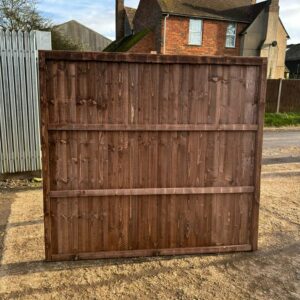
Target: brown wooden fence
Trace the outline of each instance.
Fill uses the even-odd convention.
[[[40,72],[42,115],[42,137],[46,250],[47,260],[59,260],[223,252],[256,250],[257,245],[263,122],[266,80],[266,61],[259,58],[233,58],[90,53],[40,52]]]
[[[300,113],[300,80],[277,80],[271,79],[267,81],[266,111],[266,112],[273,113],[279,112],[283,113],[287,113],[291,112]]]

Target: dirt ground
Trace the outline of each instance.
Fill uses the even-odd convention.
[[[300,299],[300,152],[298,147],[284,149],[265,149],[262,179],[262,191],[260,219],[259,251],[252,253],[153,258],[121,259],[60,263],[44,263],[42,205],[42,192],[39,187],[19,188],[14,184],[8,183],[0,189],[0,299],[209,299]]]

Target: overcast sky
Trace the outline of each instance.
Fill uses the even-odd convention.
[[[115,19],[114,15],[115,13],[114,0],[55,0],[39,0],[39,10],[46,16],[52,19],[57,24],[62,23],[69,20],[74,19],[102,34],[114,40],[115,32]],[[300,28],[299,24],[300,18],[300,0],[280,0],[280,5],[281,9],[280,14],[283,22],[291,38],[288,42],[289,44],[294,43],[300,43]],[[136,8],[140,0],[125,0],[125,5]]]

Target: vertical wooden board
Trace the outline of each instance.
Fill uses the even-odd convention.
[[[96,82],[96,89],[95,94],[96,92],[97,114],[98,112],[97,122],[100,124],[104,124],[107,122],[108,114],[108,90],[109,90],[107,82],[107,63],[103,62],[101,63],[97,63],[96,68],[95,80]]]
[[[53,222],[53,227],[51,221],[52,213],[51,204],[50,200],[49,193],[51,189],[51,176],[49,162],[50,164],[49,155],[49,142],[48,135],[49,113],[48,109],[47,88],[47,80],[46,65],[46,61],[44,53],[41,53],[39,58],[40,90],[41,121],[41,136],[42,158],[42,162],[43,168],[42,172],[43,176],[43,198],[44,220],[45,249],[45,254],[46,260],[50,261],[52,259],[51,255],[55,246],[52,241],[55,227],[55,222]]]
[[[199,144],[198,133],[194,132],[190,132],[188,135],[187,140],[187,150],[186,148],[187,154],[187,176],[186,181],[187,179],[187,186],[191,187],[195,187],[198,186],[197,180],[198,181],[199,181],[198,172],[198,158]],[[174,159],[176,159],[175,156]],[[177,157],[177,152],[176,155]]]
[[[57,75],[57,93],[58,113],[59,123],[62,124],[66,124],[68,119],[69,109],[68,110],[66,109],[67,105],[69,105],[68,101],[66,101],[66,65],[63,61],[58,64]]]
[[[206,146],[207,148],[205,160],[205,171],[204,186],[213,186],[215,183],[217,179],[218,165],[217,166],[219,150],[218,143],[218,139],[219,133],[209,133],[211,132],[207,133],[207,142]]]
[[[58,63],[56,62],[50,62],[48,63],[47,74],[47,92],[49,112],[49,123],[52,124],[58,124],[59,122],[59,106],[57,94],[58,90]]]
[[[224,65],[223,70],[221,85],[221,92],[219,106],[220,104],[220,110],[219,123],[222,124],[229,124],[229,118],[230,102],[230,83],[231,79],[230,74],[230,67]]]
[[[180,85],[179,100],[180,98],[179,105],[179,124],[188,124],[189,122],[188,118],[189,114],[189,109],[188,105],[189,97],[188,90],[189,82],[188,78],[189,74],[189,67],[186,65],[182,65],[181,67],[180,65],[181,71],[181,77],[182,79],[179,85]]]
[[[58,226],[60,221],[58,218],[57,204],[59,201],[59,199],[52,198],[46,201],[49,201],[50,211],[50,216],[49,220],[47,220],[45,215],[45,231],[46,247],[49,242],[49,246],[45,248],[46,252],[46,258],[47,260],[51,260],[51,255],[54,254],[59,254],[59,250],[58,245],[60,242],[58,239],[59,235],[58,231],[62,228]],[[45,210],[46,206],[44,203],[44,208]],[[51,207],[50,204],[50,200],[51,202]]]
[[[167,216],[168,216],[168,196],[166,195],[162,195],[157,197],[157,204],[158,202],[157,211],[157,233],[158,241],[157,241],[159,249],[163,249],[168,248],[168,244],[167,233],[169,229],[169,224]]]
[[[75,63],[68,63],[66,66],[66,71],[65,69],[67,81],[66,82],[66,105],[67,105],[66,109],[67,113],[66,112],[67,118],[67,123],[70,124],[76,123],[77,116],[76,111],[76,75],[77,77],[76,71],[76,67]]]
[[[180,100],[181,100],[179,96],[180,92],[180,87],[179,83],[182,81],[180,69],[182,68],[178,65],[174,65],[170,67],[170,72],[169,89],[168,108],[169,106],[168,117],[168,123],[171,124],[176,124],[180,123],[179,120],[179,104]]]
[[[159,98],[160,98],[158,111],[159,117],[158,124],[168,124],[168,113],[169,109],[168,105],[169,97],[169,91],[170,71],[170,67],[167,63],[167,65],[162,65],[160,66],[159,77]]]
[[[129,110],[129,116],[130,116],[129,120],[129,124],[138,124],[138,96],[139,98],[138,91],[139,93],[138,84],[138,80],[139,76],[138,69],[138,65],[133,63],[129,69],[128,75],[129,79],[129,103],[130,101]]]
[[[199,96],[196,92],[196,84],[197,86],[196,77],[196,66],[190,66],[189,69],[188,76],[187,80],[188,80],[188,91],[184,91],[188,93],[188,109],[189,113],[188,118],[190,124],[195,124],[197,121],[197,114],[198,116],[197,109],[197,99]]]
[[[150,87],[151,98],[149,106],[150,112],[150,124],[158,124],[159,116],[159,104],[160,100],[159,95],[159,89],[157,88],[159,85],[159,78],[160,66],[159,64],[155,64],[151,66],[150,79]]]
[[[140,64],[139,66],[138,64],[138,71],[139,75],[138,79],[139,85],[138,90],[138,94],[139,96],[137,100],[138,110],[138,124],[145,124],[149,123],[149,110],[148,106],[150,101],[149,100],[150,96],[149,91],[149,66],[148,66],[144,64]]]
[[[259,212],[260,197],[261,179],[262,152],[263,140],[263,133],[264,121],[263,123],[265,112],[265,100],[266,82],[267,64],[268,63],[264,62],[261,67],[260,77],[258,81],[259,83],[259,88],[257,93],[258,105],[257,119],[258,121],[258,130],[256,135],[255,158],[254,167],[254,171],[255,181],[254,179],[255,192],[253,201],[252,206],[252,218],[251,239],[252,249],[253,251],[257,250],[258,246],[258,234]]]
[[[180,187],[186,187],[188,182],[187,179],[188,174],[187,170],[188,162],[187,152],[188,138],[188,133],[186,132],[178,132],[178,139],[177,144],[178,142],[177,159],[177,168],[176,168],[179,175],[177,179],[177,186]]]
[[[208,77],[207,81],[208,89],[208,100],[207,115],[206,124],[213,124],[214,122],[214,117],[216,101],[216,87],[219,79],[218,78],[216,72],[216,66],[209,65],[208,68]]]
[[[259,71],[258,67],[254,67],[248,66],[250,67],[247,67],[245,76],[246,86],[244,90],[243,96],[244,100],[244,118],[243,123],[246,124],[256,124],[257,122],[257,110],[258,102],[257,104],[256,94],[258,82],[252,78],[258,78],[258,71]]]
[[[217,175],[216,186],[226,186],[227,184],[225,177],[225,164],[226,144],[226,133],[224,132],[220,132],[219,135],[219,141],[218,146],[219,150],[218,153],[217,170]]]

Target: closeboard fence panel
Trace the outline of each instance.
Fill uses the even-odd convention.
[[[257,250],[257,242],[263,121],[266,83],[266,60],[257,58],[170,56],[64,52],[40,52],[40,73],[42,116],[42,137],[46,257],[50,261],[115,257],[124,257]]]
[[[291,80],[293,79],[285,80],[279,80],[271,79],[267,81],[266,111],[266,112],[270,113],[274,113],[278,112],[283,113],[300,113],[300,79]],[[280,87],[280,81],[281,83],[281,90]]]
[[[40,137],[39,110],[38,79],[38,49],[51,49],[50,33],[46,32],[38,32],[6,31],[0,30],[0,174],[41,170]],[[39,43],[40,37],[43,37],[43,43]]]

